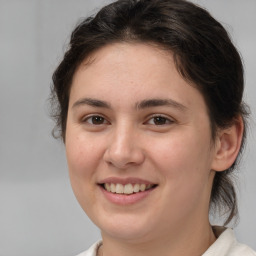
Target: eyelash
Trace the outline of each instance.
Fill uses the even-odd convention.
[[[106,118],[100,115],[90,115],[92,116],[88,116],[82,119],[82,122],[85,123],[89,123],[91,125],[97,125],[95,126],[108,124],[110,123],[106,120]],[[98,124],[94,124],[92,119],[94,118],[98,118],[104,121],[103,122],[103,123]],[[91,119],[91,122],[87,121]]]
[[[160,126],[166,125],[174,123],[174,120],[171,119],[165,116],[158,114],[156,114],[147,119],[147,121],[142,124],[147,124],[151,125]],[[106,118],[100,115],[90,115],[92,116],[88,116],[81,121],[84,123],[88,123],[91,125],[97,125],[95,126],[101,125],[110,124],[110,122],[108,122]],[[93,121],[92,119],[95,118],[97,119],[95,120],[94,121],[99,122],[97,121],[101,122],[97,124],[93,123]],[[150,120],[153,120],[154,123],[150,123]],[[160,124],[156,124],[157,121],[160,121]],[[90,119],[92,120],[90,121],[89,121]],[[101,120],[96,120],[99,119]]]
[[[150,125],[160,126],[166,125],[174,123],[174,120],[171,119],[163,115],[159,114],[156,114],[152,116],[145,122],[145,124],[149,123]],[[155,123],[153,124],[152,122],[151,124],[148,122],[151,120],[156,121],[156,119],[163,119],[160,121],[164,121],[168,123],[157,124]]]

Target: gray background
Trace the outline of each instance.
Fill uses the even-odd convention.
[[[0,141],[0,256],[71,256],[85,249],[100,237],[99,231],[90,222],[77,203],[69,185],[64,147],[60,141],[54,140],[51,136],[51,131],[53,124],[48,115],[47,102],[51,80],[51,74],[62,56],[70,34],[79,18],[91,14],[106,1],[70,0],[0,0]],[[256,144],[255,132],[256,94],[256,28],[256,0],[203,0],[196,2],[206,7],[227,28],[244,59],[246,79],[246,88],[245,97],[252,110],[251,126],[248,142],[248,146],[241,167],[239,179],[239,188],[240,222],[235,230],[239,240],[256,249],[256,197],[256,174],[255,170]]]

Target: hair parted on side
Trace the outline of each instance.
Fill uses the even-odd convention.
[[[59,135],[65,142],[65,134],[70,91],[73,77],[79,65],[94,52],[107,45],[116,42],[137,42],[153,44],[172,53],[176,67],[181,76],[188,81],[202,93],[207,106],[211,124],[213,141],[218,129],[225,128],[233,124],[241,115],[245,126],[242,145],[240,150],[239,157],[242,151],[246,134],[246,118],[250,111],[242,101],[244,87],[243,66],[239,54],[223,26],[217,21],[204,9],[190,2],[183,0],[118,0],[104,7],[94,16],[85,19],[72,31],[69,47],[65,54],[63,59],[53,74],[53,84],[51,94],[51,98],[53,117],[56,121],[55,134],[59,131]],[[216,172],[211,193],[211,208],[223,210],[228,214],[224,224],[229,223],[237,214],[237,200],[233,182],[231,177],[238,161],[237,159],[230,168],[222,172]]]

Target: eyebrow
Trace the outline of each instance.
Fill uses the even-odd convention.
[[[164,106],[168,106],[176,108],[182,111],[186,111],[188,108],[182,104],[172,99],[147,99],[149,100],[144,100],[136,104],[136,107],[139,109],[143,109],[153,107]]]
[[[94,107],[105,108],[109,108],[107,109],[111,108],[110,104],[104,101],[91,98],[84,98],[82,99],[81,99],[75,102],[72,107],[73,108],[84,105],[88,105]]]
[[[141,109],[152,108],[150,107],[168,106],[173,107],[182,111],[186,111],[188,108],[182,104],[172,99],[147,99],[140,102],[137,102],[135,105],[136,109],[140,110]],[[72,107],[73,108],[84,105],[88,105],[94,107],[105,108],[109,109],[112,107],[111,106],[108,102],[96,99],[90,98],[82,98],[75,102]]]

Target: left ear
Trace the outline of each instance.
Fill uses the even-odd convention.
[[[233,164],[236,159],[240,149],[243,135],[244,128],[244,124],[241,116],[239,116],[230,127],[224,129],[220,129],[217,135],[217,137],[215,143],[215,155],[212,164],[212,170],[219,171],[223,171],[229,168]]]

